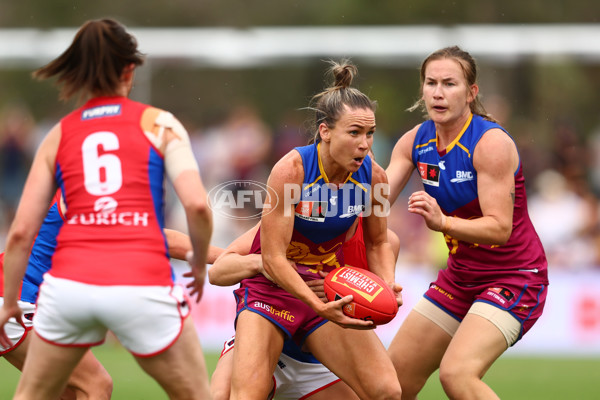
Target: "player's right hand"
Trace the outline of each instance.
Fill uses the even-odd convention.
[[[320,316],[339,325],[344,328],[364,330],[374,329],[376,327],[372,321],[367,321],[347,316],[343,311],[343,307],[353,301],[353,295],[348,295],[340,299],[324,303],[320,311],[316,311]]]
[[[6,333],[4,327],[5,325],[11,317],[16,319],[16,320],[20,325],[24,325],[22,319],[22,312],[16,303],[12,307],[6,303],[0,308],[0,345],[6,349],[11,348],[13,344]]]
[[[325,294],[324,285],[324,279],[318,279],[314,280],[306,281],[307,286],[324,302],[327,302],[327,298]]]
[[[203,294],[203,288],[206,277],[206,267],[200,268],[195,265],[195,260],[194,255],[192,251],[188,251],[186,254],[186,259],[191,267],[191,271],[184,273],[182,276],[193,279],[186,286],[190,291],[190,297],[196,297],[196,303],[200,302]]]

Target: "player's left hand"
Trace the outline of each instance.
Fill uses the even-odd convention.
[[[325,296],[324,284],[324,277],[328,274],[327,272],[319,271],[319,274],[323,279],[318,279],[307,281],[306,282],[307,286],[324,302],[328,302],[326,295]]]
[[[429,229],[436,231],[442,231],[442,212],[435,198],[434,198],[424,191],[416,191],[410,195],[408,203],[408,211],[412,213],[420,215],[424,218],[425,222]]]

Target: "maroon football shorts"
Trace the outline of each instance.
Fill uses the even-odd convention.
[[[547,294],[547,285],[539,284],[529,285],[511,278],[501,279],[494,282],[474,285],[464,285],[449,276],[447,269],[439,270],[437,280],[431,283],[429,288],[424,295],[429,300],[459,321],[463,319],[474,302],[480,301],[485,302],[507,311],[520,322],[522,327],[519,339],[531,328],[542,314]]]
[[[286,335],[301,346],[308,335],[327,321],[318,315],[314,310],[282,288],[260,275],[255,277],[243,280],[239,288],[234,291],[237,304],[237,315],[245,309],[259,314],[283,330]]]

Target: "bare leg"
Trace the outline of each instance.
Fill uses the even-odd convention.
[[[219,359],[215,370],[212,376],[210,385],[212,398],[214,400],[229,400],[230,396],[230,391],[231,377],[233,365],[233,356],[235,349],[231,349]],[[359,400],[359,398],[353,390],[346,384],[342,381],[338,381],[332,385],[325,388],[306,398],[306,399],[317,400]]]
[[[358,396],[347,384],[342,381],[336,383],[314,394],[307,398],[311,400],[359,400]]]
[[[231,378],[233,366],[233,356],[235,349],[231,349],[219,359],[219,360],[210,381],[210,390],[213,400],[227,400],[230,398],[231,384]]]
[[[76,400],[110,400],[113,388],[113,382],[111,377],[99,361],[98,361],[90,349],[83,356],[71,374],[68,380],[66,391],[70,390],[74,392]]]
[[[319,360],[344,381],[363,399],[401,399],[401,388],[396,375],[395,369],[380,340],[372,330],[363,330],[345,329],[331,322],[327,322],[310,334],[306,341],[306,346],[315,356]]]
[[[31,338],[34,334],[31,329],[26,335],[25,339],[15,348],[2,356],[11,364],[21,371],[22,371]]]
[[[423,387],[432,373],[437,370],[446,349],[452,337],[436,324],[416,311],[411,311],[402,324],[389,347],[388,352],[394,364],[403,391],[402,400],[415,400],[419,392]]]
[[[27,355],[23,368],[23,373],[19,382],[14,399],[47,399],[58,398],[64,389],[71,373],[88,349],[87,347],[70,347],[53,345],[44,341],[36,335],[31,335],[30,341],[27,351]]]
[[[192,319],[187,318],[180,336],[172,346],[163,352],[153,357],[136,357],[137,361],[144,370],[159,383],[171,399],[210,399],[208,379],[208,375],[201,346]]]
[[[239,315],[237,322],[232,378],[231,395],[231,400],[250,399],[262,400],[266,399],[272,388],[272,377],[275,367],[283,346],[284,335],[282,331],[272,323],[258,314],[244,309]]]
[[[440,371],[440,379],[444,390],[450,399],[499,399],[492,389],[484,383],[481,379],[493,363],[507,348],[506,340],[498,328],[485,318],[472,314],[467,314],[457,331],[448,348],[441,362]]]
[[[89,349],[84,355],[71,374],[68,380],[67,386],[60,398],[64,400],[69,399],[107,400],[111,397],[113,386],[112,378]],[[18,369],[22,371],[33,332],[29,332],[23,342],[16,348],[10,352],[4,355],[5,359]]]

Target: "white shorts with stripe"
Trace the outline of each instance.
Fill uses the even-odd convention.
[[[341,380],[329,370],[322,363],[309,363],[299,361],[281,352],[274,374],[275,387],[274,394],[274,399],[279,400],[290,400],[305,399]]]
[[[274,387],[274,400],[297,400],[306,399],[318,392],[340,381],[340,379],[322,364],[299,361],[283,353],[281,353],[273,375]],[[235,335],[225,342],[221,356],[234,348],[234,341]]]
[[[22,317],[23,325],[19,324],[14,318],[10,318],[4,327],[6,333],[12,343],[12,347],[6,348],[0,345],[0,356],[18,347],[25,338],[30,329],[32,328],[33,324],[32,320],[35,309],[35,304],[21,301],[19,301],[18,304],[22,311]],[[4,304],[3,298],[0,297],[0,306]]]
[[[94,346],[104,342],[107,330],[113,332],[123,346],[133,354],[137,356],[147,357],[155,355],[169,348],[178,339],[183,327],[183,321],[190,314],[189,300],[183,287],[179,285],[171,286],[110,286],[92,285],[54,277],[47,273],[41,286],[33,325],[36,332],[43,340],[62,346]]]

